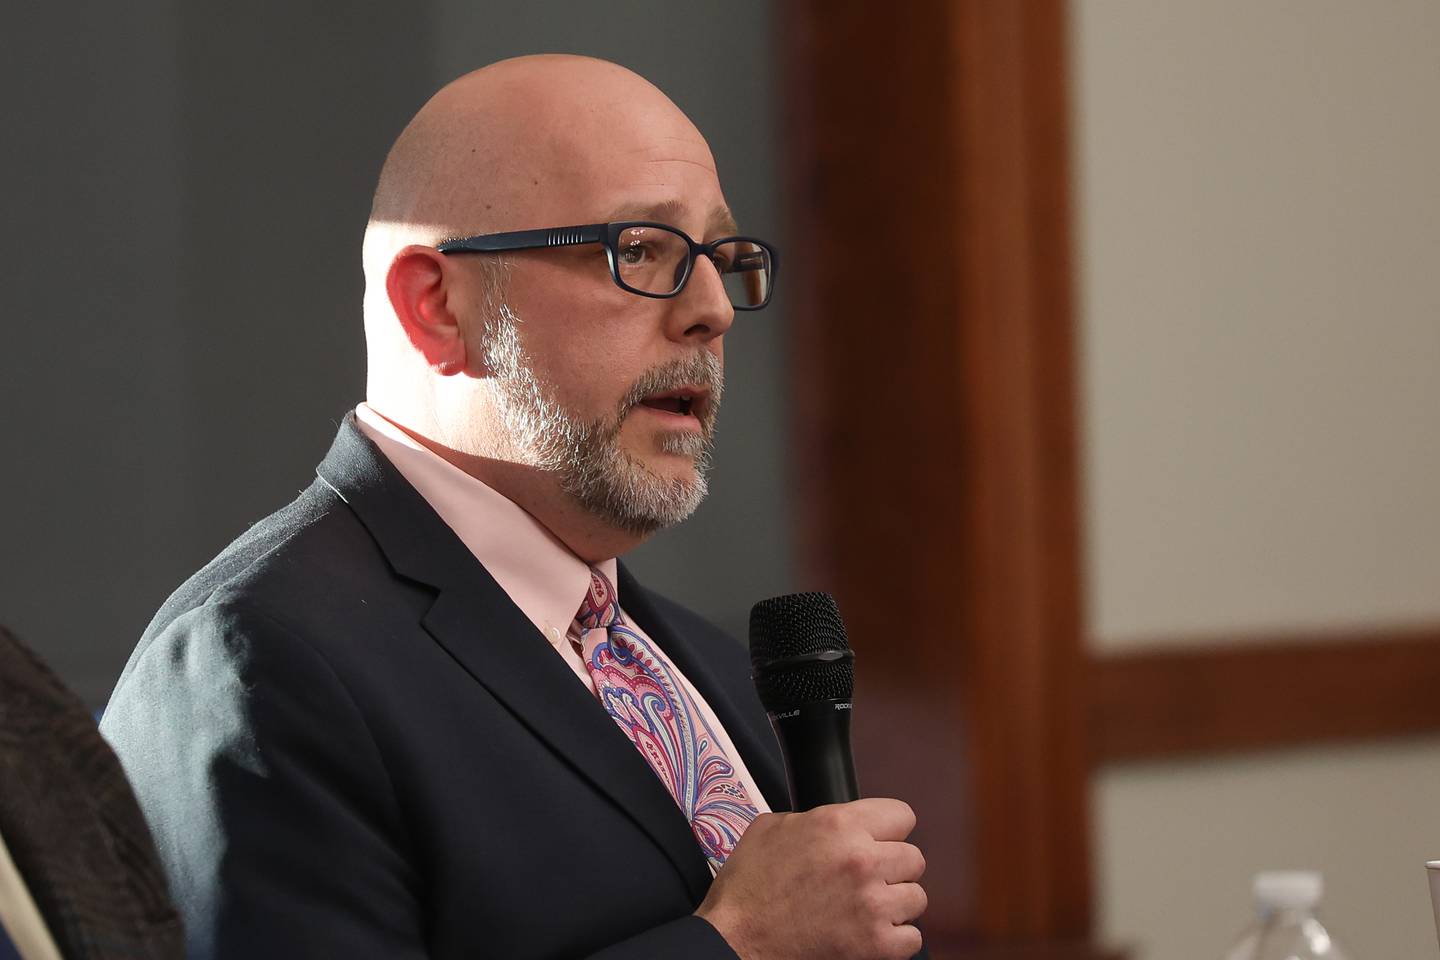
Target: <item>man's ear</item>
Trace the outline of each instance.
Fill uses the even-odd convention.
[[[431,247],[412,244],[400,250],[393,259],[386,276],[386,291],[393,309],[408,339],[434,372],[444,376],[457,375],[466,369],[467,352],[459,320],[452,306],[450,285],[452,264],[447,263],[445,255]]]

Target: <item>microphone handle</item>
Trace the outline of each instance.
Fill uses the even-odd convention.
[[[788,710],[770,713],[769,717],[782,750],[792,807],[795,812],[802,812],[824,804],[848,802],[860,798],[850,745],[850,721],[853,704],[852,700],[825,700],[801,704]]]

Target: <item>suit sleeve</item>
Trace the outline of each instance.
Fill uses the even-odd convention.
[[[317,653],[263,614],[230,605],[210,604],[188,612],[151,640],[126,671],[101,724],[130,777],[169,874],[172,892],[186,922],[188,957],[225,960],[262,956],[420,959],[424,957],[419,887],[391,786],[361,714],[337,676]]]

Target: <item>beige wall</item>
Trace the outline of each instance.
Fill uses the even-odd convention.
[[[1440,621],[1440,187],[1440,3],[1435,0],[1144,0],[1074,0],[1072,25],[1083,382],[1086,554],[1091,642],[1102,653],[1224,634]],[[1435,957],[1421,862],[1440,855],[1440,741],[1417,742],[1112,769],[1096,781],[1098,874],[1103,932],[1164,960],[1213,959],[1246,918],[1249,873],[1267,866],[1320,865],[1332,891],[1326,914],[1357,957]]]
[[[1100,927],[1109,942],[1134,944],[1136,960],[1217,960],[1251,918],[1250,879],[1257,870],[1293,867],[1322,870],[1327,890],[1318,916],[1354,960],[1433,960],[1438,954],[1423,860],[1440,857],[1440,737],[1421,741],[1290,751],[1215,761],[1134,765],[1106,773],[1096,793],[1097,863],[1101,894]]]
[[[1095,636],[1107,647],[1181,633],[1440,617],[1440,187],[1440,4],[1432,0],[1135,0],[1077,0],[1074,17],[1084,354],[1091,606]]]

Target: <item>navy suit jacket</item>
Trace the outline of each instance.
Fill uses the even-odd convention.
[[[185,917],[190,956],[204,958],[384,958],[689,958],[734,960],[734,953],[709,924],[692,916],[712,879],[685,817],[648,765],[553,649],[446,525],[347,417],[313,484],[292,503],[252,528],[180,588],[155,616],[118,683],[101,725],[133,782]],[[627,612],[662,647],[713,707],[772,808],[787,808],[783,769],[741,645],[693,613],[641,587],[621,565],[618,591]]]
[[[18,951],[1,924],[0,927],[0,960],[20,960]]]

